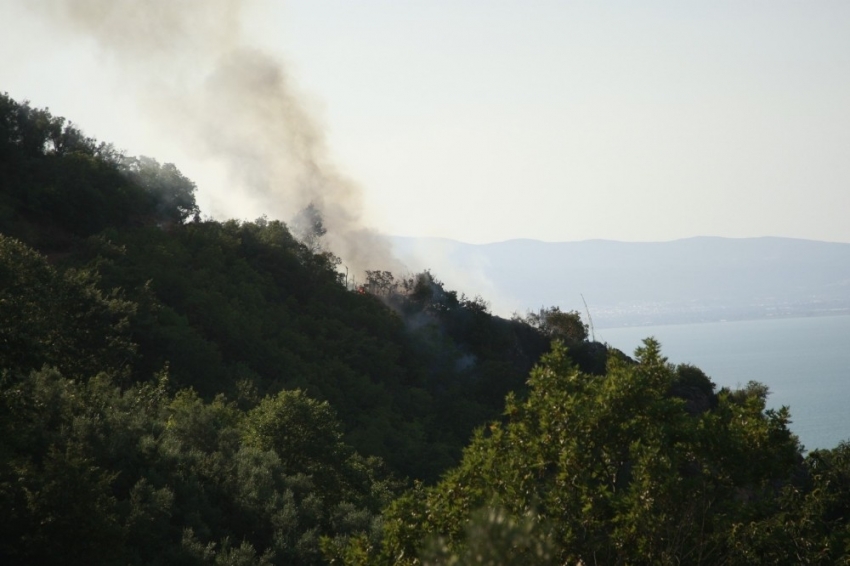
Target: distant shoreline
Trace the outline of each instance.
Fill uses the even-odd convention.
[[[819,318],[850,316],[850,306],[845,308],[828,311],[806,312],[785,312],[773,314],[767,314],[760,316],[738,316],[732,315],[721,318],[704,318],[674,319],[674,313],[670,313],[670,318],[648,320],[644,322],[611,324],[602,317],[602,322],[598,322],[594,319],[596,329],[602,330],[607,329],[634,328],[658,326],[674,326],[696,324],[728,323],[754,321],[798,319]]]

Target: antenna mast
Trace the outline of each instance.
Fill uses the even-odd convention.
[[[587,316],[589,323],[592,338],[593,342],[596,342],[595,336],[595,332],[593,322],[590,314],[589,309],[583,294],[580,294],[585,307]]]

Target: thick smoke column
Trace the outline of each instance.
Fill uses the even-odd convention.
[[[70,29],[94,40],[101,51],[123,70],[122,79],[139,92],[146,113],[163,124],[165,134],[182,142],[192,153],[222,165],[241,198],[250,198],[272,218],[288,219],[311,204],[320,212],[327,232],[324,238],[328,247],[355,273],[368,269],[399,269],[387,242],[361,225],[361,194],[356,185],[339,175],[328,159],[324,135],[301,102],[282,61],[250,45],[240,26],[245,0],[33,0],[33,5],[50,17],[63,29]]]

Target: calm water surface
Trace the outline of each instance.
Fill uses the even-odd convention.
[[[634,327],[596,330],[596,339],[631,354],[645,337],[653,336],[661,342],[662,352],[671,363],[689,363],[697,366],[707,373],[718,386],[740,387],[752,379],[766,384],[770,390],[768,407],[790,406],[792,420],[791,429],[797,434],[806,449],[832,448],[842,440],[850,440],[850,316],[724,322],[681,325]]]

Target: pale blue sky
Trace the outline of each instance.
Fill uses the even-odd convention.
[[[441,236],[473,243],[522,237],[556,241],[591,239],[664,240],[700,235],[739,237],[772,235],[850,242],[850,2],[626,2],[294,0],[283,2],[257,0],[245,13],[245,40],[282,57],[311,114],[324,129],[331,160],[363,190],[364,220],[380,231],[404,235]],[[131,151],[173,161],[198,182],[200,204],[216,215],[258,216],[264,209],[230,188],[224,189],[215,163],[193,161],[175,136],[140,110],[141,84],[128,79],[124,65],[79,36],[59,32],[24,7],[27,0],[0,0],[0,89],[75,120],[90,134]]]

